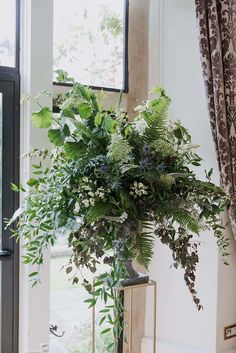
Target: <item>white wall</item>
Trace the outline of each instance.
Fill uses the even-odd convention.
[[[230,231],[226,233],[230,240],[229,254],[231,254],[229,258],[229,266],[225,266],[221,261],[219,261],[218,272],[218,294],[217,317],[217,353],[234,348],[234,351],[231,353],[236,353],[236,338],[224,341],[223,332],[223,327],[225,327],[236,323],[236,242],[232,235]]]
[[[236,247],[234,241],[231,248],[232,258],[230,267],[223,266],[211,233],[207,232],[201,234],[202,246],[200,252],[200,263],[197,274],[197,288],[205,310],[198,313],[185,286],[181,270],[170,269],[171,259],[169,250],[157,241],[154,259],[150,271],[151,277],[158,281],[158,325],[159,353],[172,353],[176,352],[201,353],[221,353],[236,346],[235,338],[223,343],[223,326],[229,325],[236,322]],[[201,145],[199,152],[204,159],[203,170],[198,173],[200,177],[204,177],[204,168],[214,167],[214,181],[219,182],[219,176],[209,121],[201,68],[198,44],[198,33],[195,14],[194,0],[152,0],[150,14],[150,80],[150,88],[155,84],[161,84],[172,99],[170,114],[170,119],[180,119],[189,130],[193,137],[193,142]],[[151,336],[151,328],[146,324],[147,336]],[[146,339],[143,346],[148,345],[148,339]],[[144,348],[144,352],[151,351]]]

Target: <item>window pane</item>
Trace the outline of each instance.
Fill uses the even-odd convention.
[[[93,86],[120,89],[124,88],[124,38],[125,16],[125,0],[54,0],[54,70],[65,70],[71,76],[81,83]]]
[[[16,27],[16,0],[0,0],[0,66],[15,67],[15,59]]]
[[[59,328],[55,333],[59,336],[64,332],[63,337],[58,337],[52,334],[50,336],[50,353],[88,353],[92,352],[92,309],[88,309],[88,303],[83,302],[90,297],[87,292],[80,283],[82,280],[82,275],[78,274],[80,281],[77,285],[72,285],[74,270],[70,274],[66,274],[66,267],[68,264],[71,252],[68,248],[67,242],[65,236],[58,236],[56,245],[51,250],[51,265],[50,312],[50,324]],[[107,348],[112,342],[112,334],[100,335],[101,331],[108,326],[100,327],[99,324],[102,314],[98,313],[103,307],[103,303],[99,302],[96,306],[96,353],[109,353]],[[89,270],[84,270],[83,273],[86,279],[92,282],[93,276]],[[105,265],[100,265],[96,275],[109,269]]]
[[[85,292],[79,285],[73,286],[70,280],[70,276],[65,274],[65,267],[68,263],[69,259],[68,251],[66,245],[62,247],[61,239],[56,247],[51,250],[51,275],[50,314],[50,324],[58,327],[56,334],[60,336],[64,332],[63,337],[58,337],[52,334],[50,336],[50,353],[57,353],[61,350],[65,353],[82,353],[91,352],[91,328],[92,318],[91,311],[87,309],[87,305],[83,302],[88,296]]]

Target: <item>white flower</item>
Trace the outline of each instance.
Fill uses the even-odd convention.
[[[99,197],[100,199],[104,199],[105,197],[105,192],[103,191],[105,191],[103,187],[100,187],[100,189],[99,187],[95,193],[95,196]]]
[[[120,134],[113,134],[112,137],[110,145],[108,147],[108,151],[107,156],[115,162],[123,164],[128,163],[132,151],[132,147],[129,144],[127,140],[123,138],[124,137]]]
[[[186,144],[184,145],[180,145],[179,148],[179,152],[195,152],[193,151],[201,146],[194,144]]]
[[[145,131],[148,126],[147,122],[142,118],[140,119],[139,119],[135,121],[134,120],[133,126],[134,124],[134,130],[141,136],[143,135]]]
[[[89,185],[85,185],[81,188],[86,191],[91,191],[91,187]]]
[[[74,208],[74,213],[78,213],[80,210],[80,206],[79,202],[76,202]]]
[[[95,199],[94,198],[90,198],[89,203],[93,206],[95,203]]]
[[[119,217],[120,219],[120,223],[124,223],[127,218],[128,218],[128,214],[126,212],[122,212],[124,213]]]
[[[88,195],[92,197],[94,197],[94,193],[91,191],[87,193],[89,194]]]
[[[131,190],[129,194],[133,196],[134,198],[141,197],[142,195],[146,195],[149,193],[147,192],[148,186],[146,186],[141,182],[134,181],[133,185],[131,186]]]
[[[90,205],[90,201],[87,199],[86,199],[82,201],[85,206],[85,207],[89,207]]]

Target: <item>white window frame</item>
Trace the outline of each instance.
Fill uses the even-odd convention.
[[[44,90],[52,92],[52,64],[53,60],[52,47],[53,37],[52,32],[53,0],[21,0],[21,71],[21,95],[28,93],[35,96],[39,91]],[[40,344],[49,342],[49,297],[50,291],[49,250],[45,255],[45,265],[42,266],[40,275],[42,284],[33,288],[29,282],[28,274],[33,271],[30,266],[20,264],[20,312],[19,353],[29,353],[40,350]],[[21,155],[25,156],[32,148],[45,146],[46,137],[45,133],[32,128],[30,121],[31,112],[37,108],[30,102],[24,102],[21,107]],[[30,165],[30,160],[26,157],[21,158],[20,174],[21,181],[24,185],[31,174]],[[47,98],[44,103],[52,106],[51,99]],[[21,247],[21,256],[25,253]]]

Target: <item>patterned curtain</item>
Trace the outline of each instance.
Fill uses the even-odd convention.
[[[229,210],[229,215],[231,222],[234,236],[236,237],[236,0],[195,0],[197,17],[199,26],[199,37],[201,57],[209,110],[212,131],[217,153],[222,185],[226,191],[231,196],[232,200],[231,206]]]

